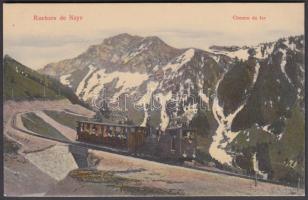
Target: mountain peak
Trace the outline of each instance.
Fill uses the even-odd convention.
[[[149,37],[145,37],[144,40],[149,41],[153,42],[151,43],[159,44],[163,44],[167,45],[164,41],[157,36],[147,36]]]
[[[146,39],[154,41],[163,41],[157,36],[150,36],[146,37]]]
[[[111,38],[124,38],[122,39],[127,38],[136,38],[137,37],[142,38],[139,36],[133,35],[126,33],[120,33],[120,34],[110,37]]]
[[[104,39],[103,43],[105,44],[112,45],[116,43],[127,43],[137,40],[139,40],[144,39],[142,37],[134,35],[131,35],[127,33],[122,33],[117,35]]]

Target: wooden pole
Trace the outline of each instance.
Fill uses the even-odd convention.
[[[11,98],[14,99],[14,93],[13,88],[12,86],[11,94]]]
[[[257,173],[255,171],[255,187],[257,187]]]

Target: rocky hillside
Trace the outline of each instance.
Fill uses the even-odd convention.
[[[280,39],[276,42],[259,45],[265,56],[258,58],[256,49],[248,51],[248,59],[235,59],[230,69],[217,84],[216,96],[213,105],[213,113],[219,125],[213,138],[213,142],[209,151],[211,155],[221,162],[227,162],[245,169],[248,171],[255,171],[261,176],[282,181],[287,179],[289,182],[296,181],[298,177],[302,177],[304,168],[304,66],[304,55],[303,36]]]
[[[39,72],[53,76],[72,89],[81,100],[92,103],[93,108],[101,108],[103,120],[117,120],[121,118],[127,118],[134,123],[144,126],[148,121],[151,125],[162,129],[184,123],[189,124],[197,129],[199,145],[198,149],[199,159],[205,162],[213,161],[221,167],[228,166],[239,168],[250,174],[256,173],[260,176],[277,180],[286,180],[303,176],[304,128],[304,67],[303,62],[304,56],[303,36],[298,36],[280,39],[269,43],[261,43],[256,46],[232,47],[212,46],[209,52],[194,48],[186,49],[178,49],[171,47],[157,37],[143,37],[121,34],[104,40],[101,44],[92,46],[86,51],[75,58],[61,61],[57,63],[48,64]]]
[[[208,96],[215,85],[215,83],[220,76],[227,68],[232,59],[227,56],[214,54],[197,49],[177,49],[169,46],[157,37],[148,37],[144,38],[137,36],[133,36],[126,34],[121,34],[114,37],[105,39],[100,45],[92,46],[85,52],[73,59],[66,60],[55,63],[49,64],[43,68],[40,72],[56,77],[64,84],[72,88],[79,97],[85,101],[90,102],[96,97],[104,92],[107,97],[114,100],[126,93],[138,104],[144,105],[149,104],[152,93],[161,101],[167,101],[171,99],[172,94],[177,94],[180,99],[187,99],[182,102],[187,105],[178,111],[183,113],[185,108],[188,114],[192,109],[192,105],[198,103],[197,98],[202,99],[202,102],[208,104],[209,100]],[[195,95],[194,103],[188,108],[187,97],[183,96]],[[164,122],[164,126],[168,125],[168,122]],[[189,119],[194,115],[190,114]]]

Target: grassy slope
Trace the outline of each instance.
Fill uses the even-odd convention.
[[[48,110],[43,111],[50,117],[59,123],[65,126],[67,126],[73,129],[75,129],[77,125],[76,122],[77,121],[87,120],[89,118],[73,115],[69,114],[65,112],[61,112]]]
[[[216,123],[211,111],[199,110],[197,114],[198,115],[195,115],[190,125],[191,125],[192,128],[196,129],[197,133],[196,135],[197,145],[197,156],[199,160],[203,162],[207,162],[212,161],[212,159],[209,153],[209,148],[212,142],[212,136],[211,132],[216,129]]]
[[[57,94],[57,92],[48,87],[45,87],[45,98],[44,95],[44,87],[42,83],[44,82],[44,77],[41,75],[17,62],[10,57],[6,56],[4,59],[4,100],[14,99],[15,100],[20,100],[29,99],[29,100],[46,98],[51,99],[61,99],[65,97]],[[46,80],[46,84],[50,84],[50,80]]]
[[[8,138],[6,137],[8,136],[4,136],[3,139],[3,153],[6,154],[17,154],[18,151],[20,147],[21,146],[17,143]]]
[[[240,132],[236,139],[228,146],[234,150],[232,151],[241,152],[244,150],[249,153],[245,154],[247,155],[246,159],[251,159],[250,156],[255,152],[257,152],[258,161],[264,159],[264,163],[261,162],[259,168],[270,168],[271,172],[271,178],[275,180],[292,183],[296,183],[298,180],[298,178],[304,178],[304,138],[305,134],[304,127],[304,114],[300,110],[298,106],[295,106],[292,111],[290,118],[286,122],[286,127],[283,135],[281,139],[279,140],[274,136],[262,130],[255,127],[250,129],[246,133]],[[286,164],[289,160],[297,161],[296,167],[292,168]],[[247,133],[249,133],[249,141],[248,138]],[[264,166],[261,165],[268,165]]]
[[[27,129],[32,131],[36,133],[47,137],[52,138],[69,141],[69,139],[68,139],[64,136],[57,130],[53,127],[51,126],[42,119],[35,114],[33,113],[27,113],[23,115],[22,116],[22,121],[24,125]]]
[[[80,101],[71,88],[63,85],[57,80],[50,77],[46,75],[39,74],[39,73],[23,65],[12,58],[6,55],[4,58],[4,100],[13,100],[17,101],[24,100],[35,100],[39,99],[44,100],[46,99],[51,100],[61,99],[66,98],[72,102],[88,107],[87,105]],[[45,95],[44,92],[44,87],[45,89]]]

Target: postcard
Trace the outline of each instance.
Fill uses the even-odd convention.
[[[305,196],[305,74],[304,3],[97,3],[77,4],[4,3],[3,24],[4,39],[3,72],[4,144],[3,153],[4,161],[4,196],[35,197],[51,196],[68,197],[108,197],[215,196]]]

